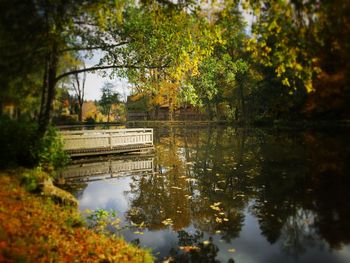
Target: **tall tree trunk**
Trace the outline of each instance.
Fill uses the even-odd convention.
[[[107,116],[107,123],[111,122],[110,121],[110,111],[109,109]]]
[[[58,57],[58,49],[56,44],[54,44],[50,53],[48,56],[47,67],[45,70],[42,96],[41,105],[41,109],[39,118],[38,137],[41,138],[44,136],[52,119],[53,103],[55,96],[56,77],[59,58]]]
[[[79,102],[79,112],[78,119],[80,123],[83,121],[83,103]]]
[[[169,120],[172,121],[173,121],[173,116],[174,110],[172,102],[172,98],[170,98],[169,101]]]
[[[154,119],[157,120],[159,119],[159,110],[160,106],[157,104],[155,107],[155,114]]]
[[[241,83],[239,86],[239,93],[241,105],[241,112],[242,117],[241,115],[241,120],[244,124],[246,121],[246,117],[245,100],[243,88],[243,86]]]
[[[3,107],[4,107],[2,99],[0,99],[0,117],[3,116]]]

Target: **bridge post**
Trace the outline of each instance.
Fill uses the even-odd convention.
[[[109,139],[108,137],[109,141],[109,148],[112,149],[112,133],[109,133]]]

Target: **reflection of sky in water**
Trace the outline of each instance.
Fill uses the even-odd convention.
[[[331,253],[326,242],[319,241],[320,247],[310,247],[299,257],[287,257],[280,248],[283,247],[282,240],[272,245],[266,241],[265,237],[261,235],[258,220],[245,209],[244,213],[245,215],[244,225],[240,233],[240,236],[228,243],[220,239],[220,235],[212,235],[214,244],[220,248],[216,259],[222,262],[227,262],[230,258],[235,260],[235,262],[253,263],[264,262],[274,263],[285,262],[316,262],[320,263],[333,262],[346,262],[350,257],[350,246],[346,246],[335,255]],[[125,224],[124,213],[128,211],[130,203],[129,202],[130,194],[125,193],[130,190],[130,185],[133,181],[131,177],[125,177],[93,182],[90,182],[79,199],[79,208],[82,210],[89,209],[94,210],[100,208],[108,210],[112,209],[116,210]],[[124,237],[128,242],[139,239],[141,247],[152,248],[154,254],[164,259],[172,248],[177,248],[178,237],[176,232],[172,231],[170,227],[163,230],[152,231],[144,230],[142,235],[137,234],[127,230],[122,232]],[[192,225],[184,229],[190,234],[194,233],[196,229]],[[209,236],[208,233],[204,233],[202,240],[208,240]],[[234,247],[235,253],[228,252]]]
[[[129,185],[132,181],[130,177],[125,177],[118,179],[111,179],[105,180],[89,183],[83,194],[79,200],[79,206],[80,210],[90,209],[95,210],[99,208],[107,210],[112,209],[117,211],[122,214],[126,212],[128,208],[128,201],[123,192],[130,189]]]
[[[93,210],[100,208],[107,210],[113,209],[117,211],[119,216],[125,224],[124,214],[129,208],[128,196],[124,193],[130,190],[130,183],[132,183],[131,177],[123,177],[125,178],[111,179],[94,182],[90,182],[79,199],[79,209],[82,210],[88,209]],[[140,246],[148,248],[152,248],[154,253],[160,252],[159,257],[165,257],[172,247],[176,247],[177,243],[177,234],[169,229],[159,231],[143,231],[143,235],[135,234],[131,231],[123,231],[124,238],[128,241],[132,241],[136,239],[140,239]]]

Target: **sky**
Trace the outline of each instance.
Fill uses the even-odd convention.
[[[109,74],[105,74],[108,76],[103,76],[101,72],[95,71],[97,72],[87,72],[86,76],[85,91],[84,100],[99,100],[102,94],[100,89],[103,87],[104,83],[109,82],[115,84],[115,91],[121,95],[120,98],[121,100],[126,101],[128,95],[130,95],[130,87],[129,89],[130,84],[128,83],[127,79],[122,79],[118,78],[110,79]],[[97,65],[102,55],[101,51],[95,51],[92,58],[86,58],[84,62],[86,67],[92,67]],[[112,72],[107,70],[106,72],[108,73]]]
[[[130,94],[130,90],[128,81],[125,79],[112,79],[112,80],[108,77],[102,77],[102,75],[97,73],[87,73],[86,77],[85,92],[85,100],[99,100],[101,96],[101,89],[103,86],[105,82],[110,82],[114,84],[115,86],[115,91],[119,93],[121,96],[121,100],[126,101],[127,96]]]

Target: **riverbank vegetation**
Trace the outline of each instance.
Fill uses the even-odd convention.
[[[52,199],[44,196],[32,194],[25,190],[23,185],[20,184],[19,176],[20,170],[9,172],[1,172],[0,177],[0,262],[48,262],[57,261],[72,262],[76,261],[93,262],[99,261],[108,262],[152,262],[152,258],[149,253],[145,251],[130,245],[120,238],[106,236],[95,232],[87,228],[84,221],[76,208],[77,207],[65,206],[55,204]]]

